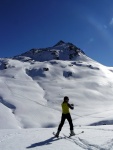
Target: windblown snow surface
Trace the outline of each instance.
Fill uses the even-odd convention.
[[[83,54],[82,54],[74,60],[60,60],[36,61],[23,61],[15,59],[7,58],[1,58],[0,61],[0,129],[0,150],[24,150],[28,149],[39,150],[81,150],[113,150],[113,67],[108,67],[101,64],[95,61]],[[64,96],[69,96],[70,103],[74,103],[75,109],[70,111],[73,121],[74,126],[74,130],[77,135],[70,138],[64,138],[64,135],[69,135],[69,125],[67,120],[60,134],[63,138],[61,139],[54,138],[52,133],[57,131],[58,126],[61,118],[61,105]],[[7,69],[3,69],[3,62],[7,62]],[[24,57],[24,60],[28,60],[28,57]],[[82,130],[84,133],[78,135]]]

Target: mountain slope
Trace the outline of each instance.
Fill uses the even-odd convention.
[[[68,95],[70,99],[70,103],[74,103],[75,107],[75,111],[71,111],[74,125],[88,125],[113,124],[113,105],[112,101],[113,95],[113,80],[112,76],[113,76],[112,68],[108,68],[86,56],[85,53],[72,44],[61,41],[54,46],[49,48],[39,50],[35,49],[9,59],[5,58],[0,60],[0,86],[2,87],[0,90],[0,114],[1,122],[0,127],[1,129],[10,128],[33,128],[42,127],[44,128],[57,127],[59,123],[61,114],[61,106],[60,106],[64,96]],[[68,126],[67,122],[65,126]]]

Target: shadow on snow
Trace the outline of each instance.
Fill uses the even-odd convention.
[[[48,145],[53,144],[51,143],[60,139],[53,137],[50,138],[46,140],[41,142],[35,143],[25,148],[32,148],[40,146]]]

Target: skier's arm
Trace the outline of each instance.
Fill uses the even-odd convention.
[[[68,102],[68,106],[70,109],[74,109],[74,104],[69,104]]]

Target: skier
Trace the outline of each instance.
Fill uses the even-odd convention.
[[[69,98],[66,96],[65,95],[63,103],[61,104],[62,108],[62,114],[61,121],[58,128],[57,133],[56,132],[55,137],[59,137],[59,134],[64,124],[66,118],[68,120],[70,127],[70,136],[76,135],[75,134],[73,129],[73,125],[71,116],[69,111],[69,107],[70,109],[74,109],[74,105],[72,104],[67,103],[69,102]]]

